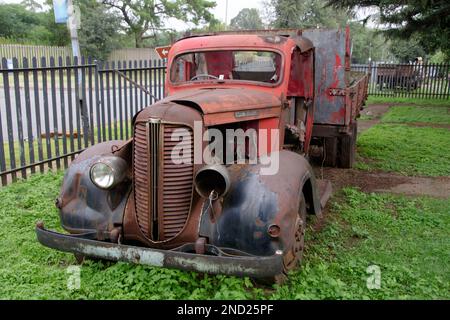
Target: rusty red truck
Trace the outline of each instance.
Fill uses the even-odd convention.
[[[168,57],[165,98],[137,113],[132,120],[133,136],[129,141],[111,141],[94,145],[78,155],[66,172],[60,194],[56,201],[62,225],[68,235],[48,230],[41,221],[36,226],[37,239],[45,246],[75,254],[78,258],[91,257],[203,272],[245,276],[279,282],[302,260],[307,213],[319,216],[331,192],[329,182],[316,180],[308,159],[316,156],[332,165],[351,166],[356,135],[356,119],[366,97],[367,75],[350,74],[350,39],[348,29],[330,30],[310,30],[280,30],[233,32],[187,36],[172,45]]]

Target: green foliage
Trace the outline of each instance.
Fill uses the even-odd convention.
[[[16,4],[0,4],[0,37],[9,38],[24,38],[29,34],[30,29],[34,27],[40,23],[40,16],[36,13],[30,12],[20,5]]]
[[[450,103],[449,106],[443,108],[443,107],[405,106],[399,106],[391,107],[388,113],[384,114],[381,121],[387,123],[412,123],[417,122],[424,123],[445,124],[450,125]]]
[[[264,27],[263,23],[259,14],[258,10],[254,8],[244,8],[239,12],[237,16],[230,20],[230,27],[234,30],[248,30],[263,29]]]
[[[424,57],[428,55],[424,48],[420,43],[420,40],[416,37],[418,36],[414,36],[407,40],[403,39],[397,39],[390,44],[389,48],[392,53],[399,62],[403,63],[407,63],[412,62],[418,57]]]
[[[299,1],[295,0],[267,0],[266,6],[271,8],[271,12],[272,26],[276,28],[305,28],[328,27],[332,28],[345,26],[349,19],[350,12],[346,10],[337,10],[326,7],[326,0]]]
[[[9,39],[3,42],[13,43],[32,44],[47,45],[64,46],[68,44],[70,40],[66,26],[54,23],[54,17],[53,10],[46,12],[36,12],[31,9],[26,9],[23,5],[13,4],[0,4],[0,38]]]
[[[370,8],[377,7],[379,12],[377,13],[380,23],[389,26],[384,31],[386,35],[392,38],[396,38],[407,39],[416,38],[421,46],[425,48],[428,52],[433,52],[440,49],[448,56],[450,56],[450,2],[447,0],[426,1],[420,0],[340,0],[327,0],[329,4],[336,8],[354,9],[357,8]]]
[[[219,20],[214,18],[209,22],[209,24],[208,25],[201,27],[197,27],[189,29],[185,34],[196,33],[215,32],[225,31],[227,28],[227,26]]]
[[[371,160],[362,164],[357,162],[357,166],[361,169],[379,169],[398,172],[408,175],[416,175],[437,176],[450,175],[450,137],[449,130],[445,129],[425,127],[414,127],[403,125],[380,124],[382,125],[377,125],[362,133],[358,140],[358,153],[362,156]]]
[[[385,37],[376,30],[375,29],[371,29],[358,22],[352,21],[349,24],[352,42],[352,63],[369,63],[369,58],[373,61],[384,61],[392,59],[391,54],[387,45]]]
[[[41,10],[43,9],[42,4],[34,0],[23,0],[19,3],[28,10],[36,12],[36,11]]]
[[[450,55],[447,55],[440,50],[437,50],[430,58],[429,62],[435,64],[450,63]]]
[[[0,262],[0,299],[7,299],[398,299],[449,299],[450,285],[448,263],[449,259],[450,201],[427,198],[412,199],[398,196],[367,194],[349,188],[337,199],[333,200],[327,222],[320,231],[314,231],[312,227],[308,228],[303,267],[290,275],[290,281],[282,286],[275,286],[272,290],[258,286],[248,279],[239,279],[234,277],[202,275],[197,273],[121,263],[87,261],[81,265],[81,289],[72,291],[67,288],[68,275],[67,268],[77,263],[72,255],[43,247],[36,240],[34,229],[36,221],[43,220],[48,228],[62,232],[54,202],[62,180],[62,173],[50,173],[43,175],[34,175],[28,180],[0,188],[0,254],[2,258]],[[368,290],[366,286],[367,267],[371,265],[378,265],[381,269],[381,289]],[[316,219],[308,219],[309,225],[313,225]]]
[[[119,46],[119,40],[117,35],[121,28],[120,24],[121,22],[120,18],[113,13],[107,11],[106,7],[93,0],[79,0],[75,3],[80,7],[81,15],[81,27],[79,31],[80,46],[83,55],[102,60],[106,60],[111,51]]]
[[[213,16],[209,10],[215,6],[215,2],[207,0],[174,0],[174,1],[160,0],[102,0],[102,3],[110,9],[120,15],[126,26],[126,32],[134,37],[136,47],[143,47],[145,39],[154,38],[158,31],[172,30],[164,25],[167,19],[174,18],[186,22],[192,22],[195,24],[210,22]]]

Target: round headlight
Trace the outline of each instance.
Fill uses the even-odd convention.
[[[101,162],[99,162],[94,164],[91,168],[90,173],[91,179],[94,184],[100,188],[105,189],[107,189],[111,187],[114,183],[114,171],[110,166],[105,163]]]

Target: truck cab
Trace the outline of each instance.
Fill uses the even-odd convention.
[[[169,52],[168,67],[168,75],[166,79],[166,92],[170,100],[188,104],[193,102],[202,112],[206,126],[219,126],[232,123],[237,124],[244,129],[250,126],[257,128],[276,129],[280,131],[278,149],[294,149],[306,154],[311,138],[313,121],[314,101],[314,48],[312,42],[300,35],[292,36],[253,34],[226,34],[217,35],[189,37],[175,43]],[[272,151],[270,146],[267,151]],[[214,103],[208,103],[205,99]]]

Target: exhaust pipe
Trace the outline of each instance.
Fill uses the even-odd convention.
[[[215,197],[221,197],[225,195],[228,191],[230,187],[230,178],[229,173],[227,169],[224,165],[215,164],[213,165],[207,165],[198,170],[195,176],[194,180],[195,188],[199,195],[205,198],[209,198],[213,191],[218,195]]]

